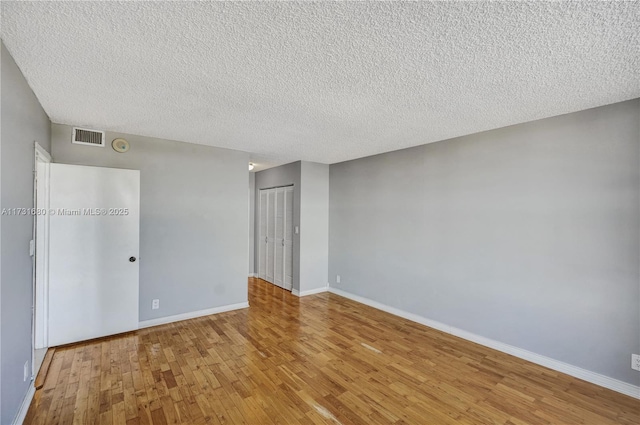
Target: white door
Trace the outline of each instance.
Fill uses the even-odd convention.
[[[259,230],[258,228],[259,236],[258,240],[259,246],[258,255],[259,259],[258,268],[258,277],[262,279],[266,280],[267,246],[267,235],[266,231],[267,227],[268,211],[268,198],[266,190],[261,190],[259,200]]]
[[[274,188],[276,202],[274,222],[275,234],[275,241],[274,245],[275,250],[274,261],[274,279],[273,283],[278,286],[284,287],[284,255],[285,251],[284,242],[284,225],[285,205],[284,188]]]
[[[258,274],[260,278],[289,290],[292,290],[293,269],[293,186],[260,190],[259,233],[260,237]]]
[[[293,230],[294,226],[293,221],[293,187],[286,187],[284,190],[284,239],[283,243],[284,251],[283,269],[284,277],[284,288],[292,291],[293,275],[293,236],[294,232]]]
[[[140,174],[138,170],[128,170],[58,164],[51,164],[50,168],[49,261],[49,347],[138,329],[139,265],[139,196]]]
[[[269,282],[274,283],[275,247],[275,224],[274,220],[275,214],[275,208],[276,204],[275,199],[276,195],[275,190],[268,190],[267,195],[268,199],[267,204],[267,225],[266,232],[267,236],[266,251],[266,280]]]

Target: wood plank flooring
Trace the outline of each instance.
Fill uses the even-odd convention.
[[[44,387],[36,393],[25,424],[190,424],[508,424],[640,424],[640,401],[388,314],[329,293],[300,298],[258,279],[249,279],[250,308],[141,330],[127,334],[56,349]]]

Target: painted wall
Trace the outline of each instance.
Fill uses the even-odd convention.
[[[33,217],[28,215],[4,215],[1,220],[0,259],[0,340],[1,383],[0,398],[0,424],[11,424],[31,383],[23,381],[23,365],[27,360],[31,371],[32,325],[32,259],[29,255],[29,242],[32,238]],[[3,43],[1,49],[1,133],[0,137],[1,153],[0,166],[1,208],[33,208],[34,140],[50,151],[50,124],[49,119]]]
[[[640,374],[630,368],[630,354],[640,352],[640,100],[635,100],[338,164],[330,166],[330,216],[329,273],[332,286],[375,301],[639,386]],[[341,275],[341,283],[336,283],[336,275]]]
[[[117,153],[109,146],[103,148],[71,144],[72,126],[52,124],[52,151],[54,162],[141,170],[140,265],[140,321],[239,303],[247,302],[247,276],[249,228],[248,217],[248,154],[237,151],[140,136],[107,132],[106,139],[109,144],[115,137],[123,137],[131,143],[130,151],[123,154]],[[151,310],[152,299],[160,299],[160,309]]]
[[[256,237],[256,242],[254,248],[254,270],[258,274],[259,248],[259,197],[261,189],[265,189],[282,186],[294,185],[294,212],[294,226],[300,226],[300,198],[301,176],[301,162],[299,161],[261,171],[255,173],[255,213],[254,222]],[[300,290],[300,234],[294,234],[293,241],[293,282],[292,287],[296,290]]]
[[[302,161],[301,166],[300,247],[300,291],[303,295],[305,291],[322,288],[326,288],[328,281],[329,204],[329,165]]]

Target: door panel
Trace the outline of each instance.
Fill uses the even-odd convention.
[[[290,290],[292,289],[293,277],[293,237],[294,232],[293,211],[293,187],[286,187],[284,190],[284,199],[285,203],[284,214],[284,241],[283,245],[284,249],[284,288]]]
[[[267,191],[268,201],[267,230],[267,255],[266,280],[272,283],[274,282],[275,249],[275,228],[274,223],[276,200],[276,195],[275,190],[271,189]]]
[[[49,345],[54,346],[138,329],[139,265],[139,193],[140,171],[55,164],[50,164],[50,208],[55,214],[50,213],[49,310]],[[136,257],[132,263],[129,257]]]
[[[267,235],[266,231],[268,212],[267,195],[266,191],[260,190],[259,219],[259,230],[258,228],[259,236],[258,240],[259,246],[259,251],[258,276],[262,279],[266,279],[267,247]]]
[[[275,266],[274,264],[275,270],[274,283],[280,287],[284,287],[284,217],[285,204],[284,189],[282,188],[275,189],[276,197],[276,205],[274,221],[275,229]]]

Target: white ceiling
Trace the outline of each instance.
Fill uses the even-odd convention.
[[[274,163],[297,159],[332,163],[640,97],[640,2],[438,3],[357,2],[295,3],[130,2],[126,3],[68,2],[2,2],[2,37],[52,121],[254,152],[253,159],[268,158]]]

